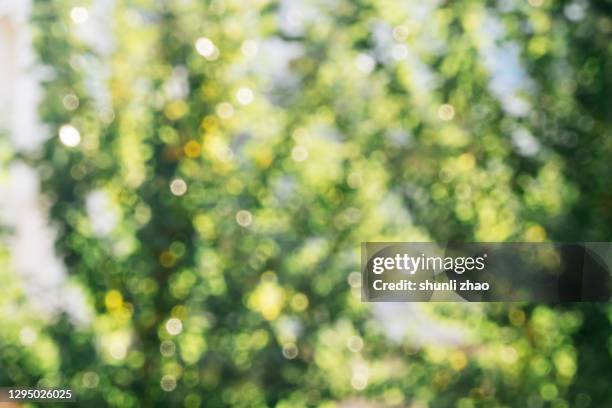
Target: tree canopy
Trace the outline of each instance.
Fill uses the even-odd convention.
[[[605,1],[383,1],[379,0],[289,1],[115,1],[104,21],[93,7],[38,0],[33,3],[32,31],[39,62],[48,69],[39,114],[53,135],[37,153],[14,152],[5,161],[23,161],[37,170],[52,223],[57,227],[56,249],[91,313],[83,324],[64,312],[49,321],[29,308],[15,276],[3,266],[3,329],[0,338],[0,383],[74,388],[81,406],[291,407],[318,406],[499,407],[602,407],[612,402],[607,376],[612,368],[612,308],[606,304],[444,304],[389,308],[361,303],[359,284],[359,244],[363,241],[609,241],[612,234],[610,61],[611,5]],[[402,313],[414,313],[416,332],[393,337],[381,320],[403,325]],[[435,330],[441,322],[458,330],[460,339],[446,340]],[[6,265],[10,254],[4,249],[0,258]]]

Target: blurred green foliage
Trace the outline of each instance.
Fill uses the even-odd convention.
[[[603,407],[612,404],[609,377],[612,367],[612,309],[607,305],[454,304],[426,305],[419,309],[435,320],[468,328],[469,338],[455,346],[390,340],[348,276],[358,268],[360,241],[449,241],[610,241],[612,231],[610,61],[610,2],[520,1],[389,2],[380,0],[295,2],[255,1],[114,1],[114,50],[104,55],[78,35],[79,17],[71,1],[35,1],[32,25],[40,62],[53,69],[39,113],[56,135],[68,123],[80,132],[76,147],[51,137],[40,155],[18,155],[41,170],[53,222],[60,228],[57,246],[75,282],[85,289],[95,314],[90,325],[74,326],[65,315],[50,323],[28,310],[12,274],[3,271],[2,311],[20,303],[19,313],[4,313],[0,338],[0,384],[67,386],[77,391],[78,406],[335,407],[347,406],[472,407]],[[87,194],[102,190],[119,222],[110,231],[98,232],[87,210]],[[102,103],[89,84],[95,70],[105,72],[110,101]],[[38,335],[24,345],[25,326]]]

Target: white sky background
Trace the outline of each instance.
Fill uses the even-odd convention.
[[[41,205],[39,178],[36,170],[19,161],[13,161],[7,169],[8,177],[5,182],[0,183],[0,222],[11,231],[2,238],[11,255],[11,267],[20,277],[24,292],[31,303],[44,316],[50,317],[64,310],[76,324],[87,324],[90,319],[90,311],[81,289],[68,280],[66,268],[54,248],[56,233],[49,223],[48,215]],[[36,57],[32,46],[29,22],[31,7],[31,0],[0,0],[0,137],[8,136],[14,151],[33,152],[50,136],[48,129],[37,119],[37,108],[43,94],[39,82],[45,70],[36,63]]]

